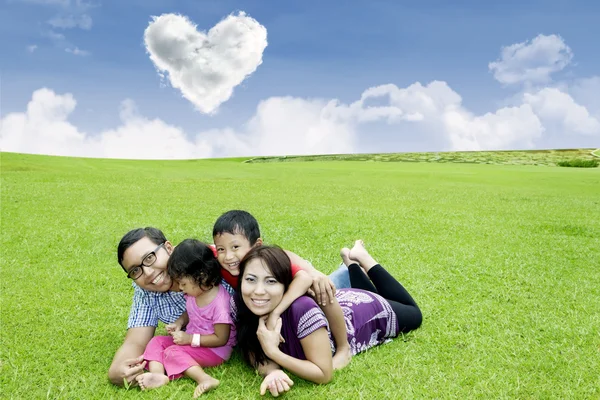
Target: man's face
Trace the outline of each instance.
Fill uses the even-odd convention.
[[[243,258],[252,248],[247,238],[242,234],[221,233],[213,238],[217,252],[217,258],[222,268],[226,269],[232,276],[239,276],[239,266],[240,262]],[[262,244],[262,240],[259,238],[254,246]]]
[[[122,265],[127,272],[131,271],[132,269],[141,265],[143,261],[150,253],[155,252],[156,259],[150,267],[142,266],[142,275],[135,281],[137,285],[146,290],[156,292],[168,292],[172,285],[172,281],[167,272],[167,263],[169,256],[173,250],[172,245],[168,241],[157,249],[157,244],[153,242],[148,238],[144,237],[135,243],[126,250],[123,255]]]

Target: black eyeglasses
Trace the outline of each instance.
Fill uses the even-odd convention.
[[[146,255],[143,259],[141,264],[130,269],[127,274],[127,277],[133,280],[136,280],[143,275],[143,267],[150,267],[154,264],[157,259],[156,253],[159,249],[165,245],[165,241],[159,245],[151,252]]]

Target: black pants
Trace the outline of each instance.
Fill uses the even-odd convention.
[[[422,314],[415,301],[400,283],[382,267],[378,264],[372,267],[368,272],[368,277],[359,265],[355,263],[348,266],[351,287],[366,290],[378,294],[388,301],[396,315],[399,323],[400,332],[408,332],[417,328],[422,324]]]

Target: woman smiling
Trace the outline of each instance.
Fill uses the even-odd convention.
[[[240,263],[240,285],[235,297],[237,313],[238,342],[245,360],[265,376],[261,390],[262,394],[268,388],[274,396],[286,391],[293,383],[286,374],[279,370],[278,365],[304,379],[317,383],[328,383],[332,377],[332,356],[335,351],[335,344],[331,337],[326,319],[321,310],[312,298],[305,296],[300,297],[283,313],[274,330],[267,330],[264,320],[280,302],[291,281],[291,265],[286,253],[277,247],[261,246],[250,251]],[[401,332],[407,332],[420,326],[422,318],[419,308],[405,289],[372,258],[359,239],[352,249],[345,248],[341,250],[342,259],[348,266],[352,289],[338,289],[336,296],[344,312],[349,342],[353,355],[395,337]]]

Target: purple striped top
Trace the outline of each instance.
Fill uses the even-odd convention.
[[[397,336],[399,328],[396,316],[388,302],[379,295],[374,293],[358,289],[339,289],[335,295],[343,311],[349,343],[353,355],[386,341],[390,338]],[[330,332],[327,320],[323,312],[313,299],[304,295],[296,300],[292,304],[282,315],[282,328],[281,333],[286,342],[280,345],[280,349],[285,353],[295,358],[306,359],[300,341],[318,329],[323,327],[328,330],[332,352],[335,353],[335,345]]]

